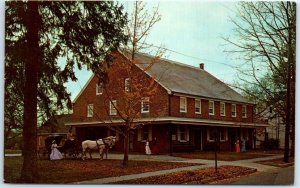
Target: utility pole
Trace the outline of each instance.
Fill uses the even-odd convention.
[[[215,173],[218,173],[217,168],[217,148],[218,134],[219,136],[218,132],[218,128],[216,127],[215,126],[214,133],[214,145],[215,159]]]

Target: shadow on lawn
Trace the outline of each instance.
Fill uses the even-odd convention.
[[[122,166],[122,160],[115,160],[111,159],[103,160],[96,159],[88,160],[67,160],[63,159],[63,160],[52,161],[48,160],[38,160],[38,164],[39,176],[40,178],[38,183],[69,183],[101,178],[110,177],[133,174],[162,170],[170,169],[187,166],[200,165],[198,164],[184,163],[172,162],[137,161],[130,160],[127,167]],[[4,183],[18,183],[18,179],[20,176],[21,169],[23,161],[23,157],[4,157]]]
[[[278,154],[279,153],[272,153],[266,152],[260,151],[262,152],[254,151],[250,151],[238,153],[232,152],[224,152],[220,151],[222,152],[217,152],[217,159],[223,161],[235,161],[239,160],[252,159],[257,158],[266,157]],[[174,153],[173,155],[177,157],[187,158],[191,159],[195,159],[214,160],[215,158],[215,152],[190,152],[186,153]]]

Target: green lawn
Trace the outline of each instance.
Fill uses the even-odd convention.
[[[273,154],[257,152],[246,152],[242,153],[228,152],[217,152],[217,158],[218,160],[227,161],[233,161],[240,160],[257,158],[262,157],[266,157],[272,155],[274,155]],[[174,156],[179,157],[194,159],[201,159],[214,160],[215,158],[215,153],[213,152],[193,152],[189,153],[174,153]]]
[[[5,152],[4,150],[5,154],[20,154],[23,152],[20,150],[6,149],[5,148]]]

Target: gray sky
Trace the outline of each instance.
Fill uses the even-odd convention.
[[[154,26],[148,38],[147,43],[153,44],[158,46],[162,45],[166,48],[173,51],[168,51],[164,54],[165,58],[173,60],[182,63],[192,65],[198,67],[200,63],[204,63],[207,71],[221,80],[227,83],[232,83],[235,77],[235,69],[227,65],[237,66],[237,62],[233,60],[233,57],[223,51],[229,46],[225,46],[226,42],[220,37],[224,36],[233,35],[234,26],[229,20],[229,16],[234,17],[235,3],[232,1],[216,1],[212,2],[194,1],[150,1],[147,6],[151,9],[159,4],[159,12],[163,19]],[[76,71],[79,81],[75,83],[67,83],[68,90],[72,93],[72,99],[74,99],[91,75],[91,73],[86,71]],[[125,9],[129,14],[132,10],[132,1],[121,1]]]

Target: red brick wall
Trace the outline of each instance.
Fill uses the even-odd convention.
[[[105,90],[102,95],[96,95],[96,85],[98,81],[97,77],[95,75],[82,93],[78,98],[73,106],[73,121],[97,121],[113,119],[119,119],[119,115],[108,115],[109,111],[109,100],[108,95],[105,94]],[[135,106],[134,111],[138,112],[138,117],[147,117],[168,116],[168,95],[165,89],[158,84],[150,77],[144,73],[138,68],[135,65],[132,70],[133,74],[130,74],[133,78],[138,76],[141,83],[142,89],[147,88],[148,89],[144,97],[150,97],[150,113],[139,113],[141,110],[141,104],[139,101]],[[119,92],[124,90],[124,81],[128,76],[127,71],[122,70],[120,63],[124,62],[125,58],[118,55],[109,71],[108,78],[109,76],[109,82],[105,89],[106,89],[110,96],[113,100],[117,100],[117,108],[122,111],[124,110],[125,102],[124,96],[124,92]],[[93,104],[94,108],[94,113],[93,117],[87,117],[87,104]],[[139,98],[143,96],[142,93]],[[149,89],[150,85],[152,89]],[[138,100],[132,100],[135,102]]]
[[[170,95],[171,101],[170,100],[171,112],[171,116],[179,117],[194,118],[208,119],[217,120],[227,121],[252,123],[253,121],[253,106],[251,105],[247,105],[247,118],[242,118],[242,104],[236,104],[237,117],[232,117],[231,114],[231,103],[227,102],[225,102],[225,116],[220,116],[220,101],[214,101],[214,115],[209,115],[209,100],[205,99],[201,99],[201,114],[196,114],[195,111],[195,99],[193,98],[187,98],[187,112],[180,112],[179,108],[180,106],[180,98],[181,97],[172,95],[171,97]]]

